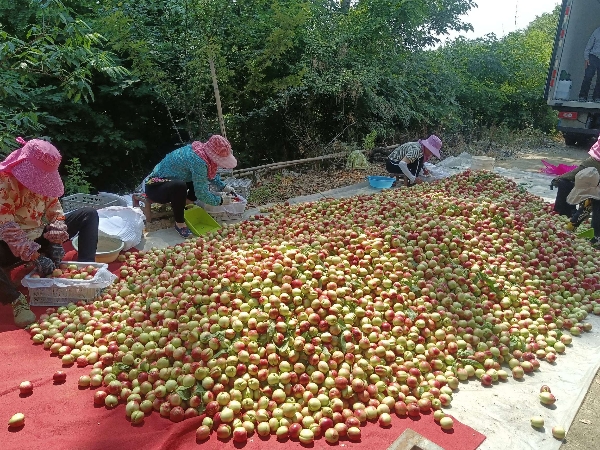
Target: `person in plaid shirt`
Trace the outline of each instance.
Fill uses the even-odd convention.
[[[426,173],[423,166],[425,161],[426,163],[432,155],[440,159],[440,150],[442,146],[442,142],[440,138],[435,135],[431,135],[425,140],[420,140],[416,142],[409,142],[401,145],[394,150],[388,157],[386,161],[386,170],[390,173],[395,174],[397,181],[400,175],[404,175],[409,180],[411,184],[414,184],[422,170]]]

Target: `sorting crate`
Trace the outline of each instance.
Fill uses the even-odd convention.
[[[91,287],[85,285],[98,280],[98,272],[92,280],[53,279],[41,278],[30,278],[34,271],[24,277],[22,284],[28,288],[30,304],[32,306],[64,306],[70,303],[75,303],[79,301],[91,302],[101,295],[105,288]],[[85,262],[71,262],[65,261],[66,264],[82,267],[93,266],[99,269],[108,269],[108,264]],[[61,281],[70,284],[67,286],[61,286],[54,284],[47,286],[51,282],[55,282]]]
[[[252,183],[252,179],[243,178],[239,178],[241,179],[230,177],[222,180],[228,186],[232,187],[237,194],[246,199],[249,197],[250,191],[250,187]]]
[[[246,199],[249,197],[252,180],[248,178],[237,178],[233,177],[231,170],[219,170],[218,173],[220,177],[222,182],[227,186],[232,187],[237,194]],[[217,188],[212,184],[209,185],[209,190],[214,193],[218,192]]]
[[[118,199],[100,195],[94,195],[77,193],[63,198],[62,197],[61,202],[64,212],[67,213],[83,207],[91,207],[98,210],[110,206],[119,206],[119,201]]]
[[[62,287],[53,286],[46,288],[29,288],[29,298],[31,306],[52,306],[56,307],[63,306],[81,301],[90,302],[101,296],[105,288],[99,288],[79,287],[75,286],[66,288]]]
[[[239,201],[228,205],[223,205],[215,206],[206,204],[199,202],[201,207],[211,216],[215,219],[222,220],[237,220],[242,218],[247,204],[247,200],[240,195],[238,195]]]

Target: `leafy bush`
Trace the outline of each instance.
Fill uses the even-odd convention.
[[[67,174],[63,180],[65,191],[65,195],[70,195],[78,193],[89,194],[93,188],[91,184],[89,183],[87,175],[82,168],[78,158],[72,158],[65,166]]]

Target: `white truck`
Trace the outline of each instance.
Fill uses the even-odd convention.
[[[558,111],[558,121],[557,128],[563,135],[567,145],[586,145],[592,138],[596,138],[600,133],[600,100],[594,96],[595,83],[600,83],[596,74],[593,78],[588,95],[580,99],[580,89],[584,79],[585,67],[584,52],[592,34],[600,25],[600,0],[563,0],[545,92],[545,97],[549,106]],[[600,37],[597,43],[600,49]]]

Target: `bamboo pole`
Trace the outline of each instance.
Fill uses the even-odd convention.
[[[209,58],[209,62],[212,79],[215,96],[218,115],[219,125],[220,125],[221,135],[226,138],[226,133],[224,121],[221,104],[220,96],[216,74],[213,56],[211,55]]]
[[[348,155],[347,151],[338,153],[309,158],[305,159],[282,162],[272,163],[260,166],[250,168],[234,170],[232,174],[237,175],[263,170],[270,169],[278,169],[300,164],[313,162],[342,157]]]
[[[300,164],[342,157],[350,155],[348,152],[340,152],[338,153],[332,154],[315,157],[304,159],[273,163],[268,164],[249,168],[242,169],[238,169],[233,171],[233,175],[239,175],[267,169],[271,170],[278,169]],[[387,150],[393,149],[397,147],[397,145],[393,145],[385,147],[381,147]]]

